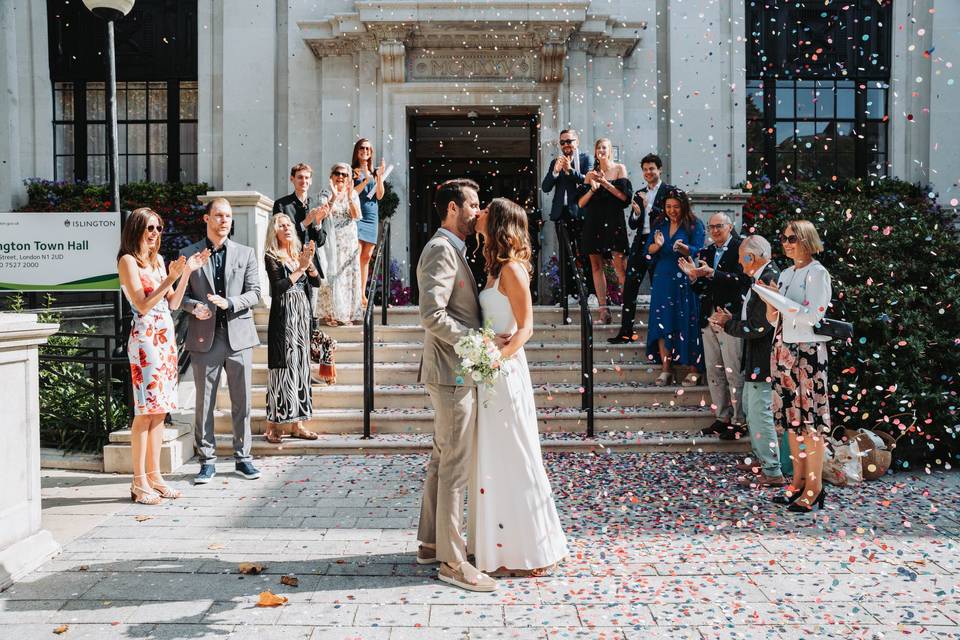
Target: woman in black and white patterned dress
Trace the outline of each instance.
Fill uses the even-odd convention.
[[[304,428],[303,421],[312,418],[312,403],[310,374],[311,290],[320,284],[319,274],[312,260],[315,249],[313,241],[301,248],[293,222],[287,214],[274,214],[268,229],[266,241],[265,264],[270,284],[271,302],[268,330],[267,425],[266,438],[270,443],[280,443],[285,425],[293,425],[291,435],[305,439],[317,439],[318,435]]]

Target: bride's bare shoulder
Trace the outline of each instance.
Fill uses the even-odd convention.
[[[501,290],[506,292],[513,288],[517,288],[521,287],[525,288],[529,287],[530,278],[528,272],[521,262],[514,260],[505,263],[501,269],[500,278]]]

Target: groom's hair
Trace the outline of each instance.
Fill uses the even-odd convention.
[[[473,180],[465,178],[458,178],[445,181],[438,186],[435,198],[435,205],[438,216],[441,223],[445,220],[449,207],[450,202],[454,202],[459,207],[463,206],[467,197],[466,189],[470,189],[479,193],[479,184]]]

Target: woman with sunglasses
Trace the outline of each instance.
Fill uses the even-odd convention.
[[[203,266],[209,257],[209,251],[205,250],[188,258],[181,257],[165,268],[160,252],[162,224],[161,217],[149,208],[138,208],[131,213],[123,228],[118,256],[118,270],[122,288],[132,307],[133,317],[127,348],[130,367],[135,416],[131,428],[133,478],[130,490],[131,499],[138,503],[152,505],[162,504],[164,498],[178,498],[182,494],[165,484],[160,472],[160,458],[164,417],[176,408],[178,365],[175,330],[170,311],[179,308],[185,293],[190,274]]]
[[[320,205],[330,204],[330,211],[323,223],[327,239],[322,249],[322,281],[318,291],[316,316],[329,326],[343,325],[360,322],[362,306],[358,232],[356,222],[361,216],[360,200],[353,186],[351,166],[345,163],[338,163],[331,167],[329,192],[321,194]]]
[[[378,203],[385,193],[384,179],[385,169],[385,162],[382,158],[378,167],[374,168],[373,162],[374,152],[371,142],[365,138],[360,138],[354,146],[352,161],[353,183],[360,200],[361,210],[361,217],[356,223],[358,231],[362,305],[367,306],[366,293],[369,265],[378,237],[379,214]]]
[[[825,494],[822,479],[826,435],[831,432],[827,380],[827,342],[829,337],[816,334],[813,329],[825,316],[832,294],[830,273],[813,257],[824,249],[813,223],[806,220],[795,220],[788,223],[780,238],[786,255],[794,264],[782,272],[777,285],[756,282],[752,288],[767,302],[767,319],[775,328],[771,365],[772,387],[772,408],[776,426],[788,433],[791,459],[793,463],[793,479],[785,494],[773,497],[774,502],[787,505],[791,512],[810,513],[816,505],[823,509]],[[780,293],[773,297],[769,292]]]

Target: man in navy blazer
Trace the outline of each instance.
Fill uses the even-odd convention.
[[[641,160],[641,164],[645,185],[635,192],[628,221],[630,228],[637,231],[630,249],[624,287],[621,328],[617,336],[607,339],[611,344],[622,344],[636,341],[633,325],[636,312],[636,300],[640,285],[647,273],[648,263],[645,253],[646,241],[651,230],[658,224],[663,215],[666,196],[674,187],[661,181],[662,161],[660,157],[652,153],[647,155]]]
[[[566,129],[560,132],[559,140],[560,154],[552,160],[542,183],[542,190],[546,193],[553,191],[553,195],[549,219],[563,225],[572,244],[575,258],[580,258],[580,240],[582,236],[582,220],[578,201],[584,182],[584,174],[592,169],[593,161],[589,155],[579,152],[576,130]],[[588,287],[591,280],[583,274]],[[568,288],[576,285],[572,282],[568,282]]]

